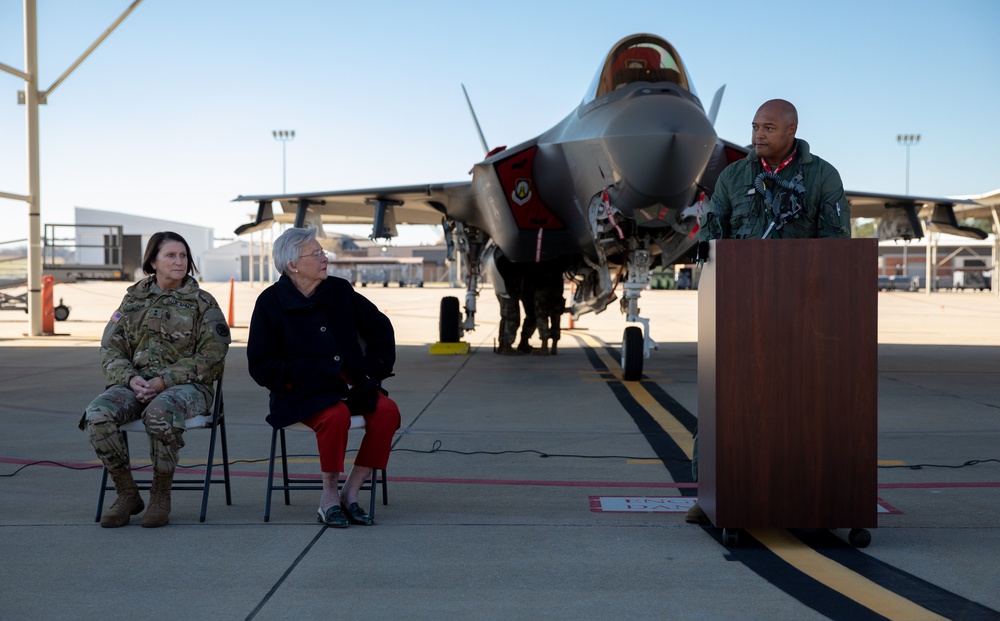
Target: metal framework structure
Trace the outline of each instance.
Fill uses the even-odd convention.
[[[134,0],[101,36],[96,39],[66,71],[46,90],[39,90],[37,36],[37,21],[36,0],[24,0],[24,72],[0,62],[0,70],[22,79],[25,85],[23,93],[19,93],[19,102],[26,106],[27,165],[28,179],[28,195],[0,192],[0,198],[24,201],[28,206],[29,227],[28,250],[28,294],[29,336],[42,336],[41,280],[42,276],[42,250],[41,217],[39,137],[39,105],[46,103],[49,96],[117,27],[143,0]]]

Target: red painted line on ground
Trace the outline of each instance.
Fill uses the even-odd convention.
[[[885,501],[880,497],[877,500],[878,505],[886,509],[888,515],[901,515],[904,513],[899,509]]]
[[[605,487],[622,488],[626,487],[647,488],[696,488],[698,483],[680,482],[625,482],[603,481],[557,481],[523,480],[483,479],[453,478],[414,477],[400,477],[392,476],[388,477],[390,482],[436,483],[486,485],[537,486],[582,487]]]
[[[905,489],[909,488],[914,489],[954,488],[996,488],[1000,487],[1000,482],[939,482],[935,483],[901,483],[881,484],[877,485],[879,489]]]

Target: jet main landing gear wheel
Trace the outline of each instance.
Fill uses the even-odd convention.
[[[460,324],[460,311],[458,298],[451,296],[441,298],[440,310],[439,329],[439,341],[443,343],[455,343],[459,342]]]

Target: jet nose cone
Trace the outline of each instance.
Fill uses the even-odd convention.
[[[609,122],[606,135],[606,147],[613,166],[634,190],[652,199],[670,205],[670,199],[687,193],[702,174],[717,141],[717,135],[703,110],[693,103],[677,95],[650,90],[647,95],[640,91],[623,106]]]

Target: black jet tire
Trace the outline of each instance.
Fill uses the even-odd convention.
[[[59,305],[54,308],[54,316],[55,320],[60,321],[64,321],[69,317],[70,310],[67,306],[63,305]]]
[[[457,297],[449,296],[441,299],[440,309],[439,330],[439,341],[446,343],[454,343],[459,342],[459,328],[460,324],[459,307],[459,301]]]
[[[641,379],[643,368],[643,359],[644,340],[641,328],[634,326],[630,326],[625,329],[623,338],[621,354],[622,376],[624,381],[637,381]]]

